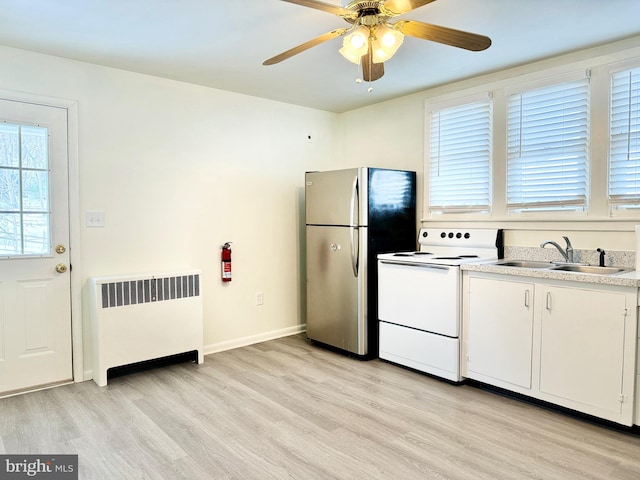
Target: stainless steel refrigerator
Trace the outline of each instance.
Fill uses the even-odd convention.
[[[413,251],[416,247],[416,172],[362,167],[352,169],[321,172],[307,172],[305,176],[306,234],[306,291],[307,335],[310,340],[367,358],[376,358],[378,353],[377,288],[377,254],[398,251]]]

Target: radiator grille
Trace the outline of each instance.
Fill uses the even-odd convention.
[[[200,297],[199,274],[191,274],[193,275],[174,276],[159,278],[154,277],[134,280],[105,283],[101,284],[101,302],[102,308],[111,308],[145,303],[171,300],[189,297]]]

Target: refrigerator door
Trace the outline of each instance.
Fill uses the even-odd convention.
[[[350,227],[318,226],[308,225],[306,229],[307,251],[307,335],[310,339],[360,355],[368,354],[366,322],[367,318],[365,281],[366,277],[366,261],[358,261],[359,275],[354,275],[350,244],[353,232]],[[366,234],[366,228],[356,229],[355,240],[361,246]]]
[[[370,254],[375,259],[378,253],[385,253],[397,251],[416,249],[416,172],[368,168],[368,174],[369,180],[367,188],[368,220],[370,239]]]
[[[365,225],[360,216],[359,193],[360,188],[359,175],[361,169],[352,169],[322,172],[306,172],[305,177],[306,225],[329,225],[352,226]]]

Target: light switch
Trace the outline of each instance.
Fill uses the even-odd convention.
[[[104,227],[104,211],[86,211],[85,213],[86,227],[93,228],[99,228]]]

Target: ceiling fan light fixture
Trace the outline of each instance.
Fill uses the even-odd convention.
[[[375,36],[372,47],[373,63],[383,63],[390,59],[397,51],[403,42],[404,35],[399,31],[382,24],[376,28]]]
[[[413,20],[400,20],[390,24],[389,20],[430,3],[435,0],[341,0],[342,7],[320,0],[283,0],[287,2],[334,14],[342,18],[350,24],[350,28],[337,28],[294,47],[264,61],[262,65],[273,65],[337,37],[344,37],[339,53],[351,62],[359,66],[362,71],[362,80],[369,82],[375,81],[384,75],[384,63],[392,57],[402,44],[405,35],[424,40],[432,41],[471,51],[481,51],[490,47],[492,43],[490,37]]]
[[[338,52],[343,55],[344,58],[356,64],[359,64],[361,57],[367,53],[368,47],[369,29],[364,26],[360,26],[351,33],[343,38],[343,46]]]

